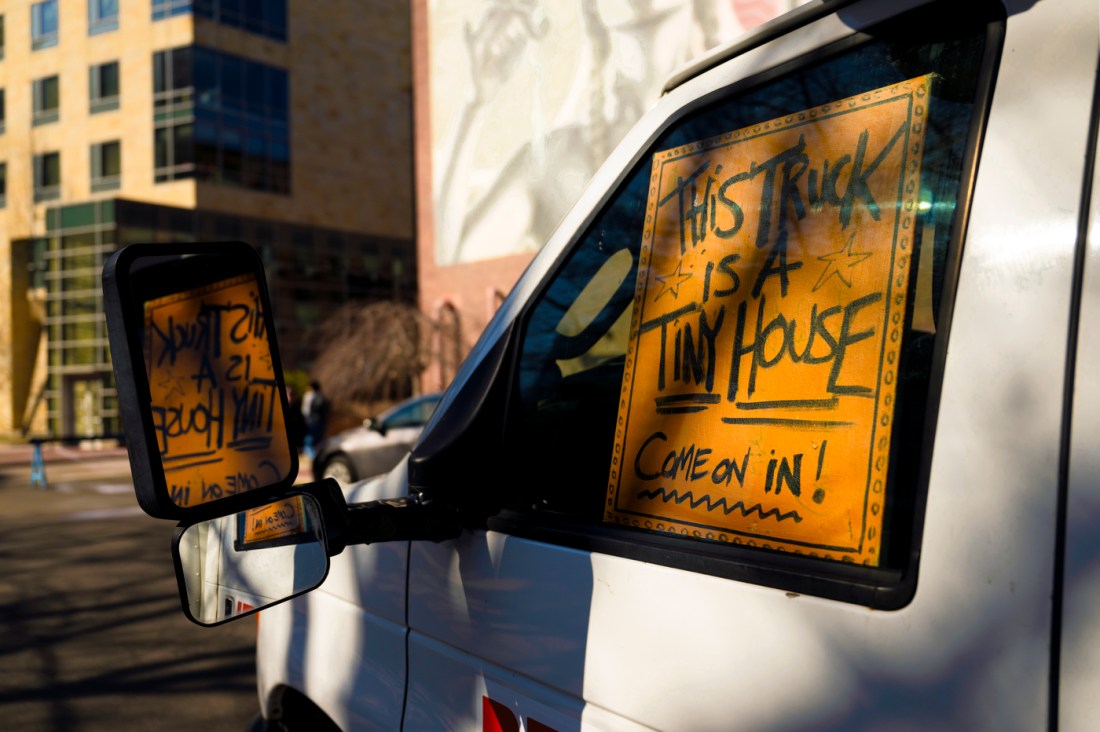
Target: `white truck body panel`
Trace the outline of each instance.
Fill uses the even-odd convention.
[[[1100,15],[1095,1],[1010,3],[1005,40],[981,146],[953,311],[928,488],[916,595],[900,610],[884,611],[484,530],[468,531],[455,541],[354,547],[337,559],[323,589],[263,614],[260,635],[261,699],[279,683],[300,689],[345,729],[398,728],[411,729],[487,729],[484,697],[506,706],[522,729],[708,730],[865,729],[1043,729],[1052,718],[1051,699],[1057,700],[1063,729],[1093,729],[1100,678],[1100,467],[1095,435],[1100,434],[1100,355],[1099,198],[1082,199],[1100,44]],[[437,410],[437,421],[603,202],[673,114],[723,89],[852,33],[853,29],[922,3],[865,2],[763,44],[671,90],[625,139],[511,293]],[[1077,323],[1073,294],[1080,208],[1090,201],[1093,208],[1081,306],[1069,467],[1064,616],[1058,618],[1059,467],[1064,447],[1067,342]],[[383,483],[370,483],[357,499],[403,494],[404,463]],[[1051,693],[1052,665],[1060,667],[1056,693]],[[1061,638],[1060,666],[1050,647]],[[467,486],[477,476],[454,476]]]

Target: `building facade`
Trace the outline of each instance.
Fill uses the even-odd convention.
[[[118,432],[117,407],[103,316],[100,274],[103,262],[118,246],[138,242],[244,240],[260,250],[267,266],[283,358],[287,368],[307,368],[319,345],[310,339],[310,329],[347,299],[416,299],[413,220],[409,11],[407,3],[340,0],[318,4],[297,0],[10,0],[0,6],[0,292],[8,294],[0,305],[0,434],[100,435]]]
[[[421,309],[440,324],[441,342],[435,366],[426,378],[427,389],[445,385],[514,283],[624,135],[660,95],[665,81],[680,67],[704,51],[727,42],[806,0],[654,0],[640,4],[605,0],[412,0],[416,126],[417,241]]]

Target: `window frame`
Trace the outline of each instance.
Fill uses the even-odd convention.
[[[866,567],[784,553],[696,540],[620,527],[606,522],[590,522],[570,517],[552,517],[506,509],[486,520],[489,529],[542,542],[648,562],[669,567],[888,610],[906,606],[915,594],[931,453],[925,448],[919,451],[913,499],[911,525],[902,525],[899,531],[908,531],[908,552],[896,566]],[[806,69],[874,40],[874,35],[858,31],[766,71],[744,77],[723,88],[704,92],[671,111],[586,215],[584,227],[579,227],[516,315],[507,349],[505,429],[518,423],[520,366],[524,334],[535,307],[542,301],[596,221],[619,196],[641,164],[657,152],[656,141],[689,117],[721,100],[730,100],[792,73]],[[956,212],[948,237],[938,323],[944,334],[935,339],[925,403],[912,405],[913,412],[923,412],[919,434],[910,436],[924,446],[930,446],[934,435],[958,271],[971,202],[975,174],[992,97],[993,84],[1002,50],[1006,23],[1003,13],[993,18],[995,6],[986,17],[985,41],[976,81],[973,114],[965,139],[965,152],[960,171]],[[934,3],[914,11],[924,13],[945,12],[945,3]]]
[[[59,75],[55,74],[50,76],[40,78],[32,81],[32,126],[38,126],[58,122],[60,114],[60,80]],[[51,107],[44,107],[48,93],[48,84],[53,83],[53,94],[56,103]]]
[[[35,51],[56,46],[59,40],[60,25],[59,8],[59,0],[43,0],[31,5],[31,40],[32,50]],[[51,7],[52,13],[53,29],[42,28],[49,18],[46,14]]]
[[[33,198],[35,203],[60,199],[62,177],[60,151],[52,151],[34,155],[32,164],[33,170]],[[49,159],[56,160],[56,182],[45,182]]]
[[[192,0],[152,0],[151,6],[152,10],[152,20],[156,21],[173,17],[179,15],[192,12]]]
[[[153,167],[154,183],[158,184],[183,179],[194,179],[196,175],[194,136],[196,116],[195,112],[194,45],[187,45],[153,52],[153,152],[154,156]],[[184,129],[190,130],[190,151],[186,150],[186,140],[181,139]],[[164,160],[160,158],[161,145],[164,150]],[[178,86],[176,81],[189,82]]]
[[[91,144],[89,148],[90,190],[94,193],[115,190],[121,188],[121,173],[122,169],[121,156],[121,140],[109,140]],[[117,172],[109,174],[104,173],[105,154],[112,145],[116,150],[118,168]]]
[[[115,31],[119,26],[119,16],[118,1],[114,0],[114,13],[104,12],[104,4],[112,0],[88,0],[88,32],[89,36]]]

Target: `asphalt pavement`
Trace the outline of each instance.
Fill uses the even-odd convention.
[[[255,621],[250,618],[208,630],[190,623],[182,613],[169,550],[174,523],[147,517],[136,504],[125,449],[102,445],[93,450],[53,445],[43,446],[47,489],[31,485],[31,446],[0,446],[0,729],[44,731],[157,730],[244,730],[258,709],[255,687]]]

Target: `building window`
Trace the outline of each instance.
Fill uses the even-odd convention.
[[[56,122],[59,117],[59,77],[55,75],[33,81],[33,100],[32,125],[39,125]]]
[[[4,16],[0,14],[0,59],[3,59],[4,56],[5,38]]]
[[[58,8],[58,0],[47,0],[32,5],[32,50],[37,50],[57,45],[58,40],[59,23]]]
[[[34,156],[33,164],[34,172],[34,201],[39,202],[60,199],[61,170],[60,165],[60,152],[53,152]]]
[[[154,53],[154,178],[156,182],[162,182],[193,177],[195,172],[193,139],[194,121],[194,86],[192,80],[192,47],[183,47],[166,51]]]
[[[0,164],[0,208],[6,207],[6,191],[7,169],[7,165],[5,161]]]
[[[5,131],[6,117],[6,105],[5,90],[0,87],[0,135]]]
[[[96,113],[118,109],[119,105],[119,65],[116,61],[90,67],[89,73],[89,113]]]
[[[194,0],[193,6],[195,14],[212,20],[216,22],[285,42],[287,34],[286,0]]]
[[[118,0],[88,0],[89,24],[89,35],[93,35],[106,32],[117,30],[118,26]]]
[[[154,54],[154,126],[156,163],[155,180],[159,182],[186,177],[269,192],[287,193],[290,189],[289,101],[287,72],[281,69],[202,47],[184,47]]]
[[[287,41],[287,21],[286,0],[152,0],[152,19],[158,20],[193,11],[197,15],[218,23],[281,41]]]
[[[56,435],[97,435],[117,433],[120,429],[117,393],[113,386],[100,278],[104,262],[116,248],[115,199],[104,200],[72,206],[50,206],[45,211],[47,237],[33,241],[35,248],[34,260],[41,267],[40,285],[46,289],[46,330],[48,349],[49,378],[45,392],[50,429]]]
[[[152,16],[153,20],[158,20],[171,17],[180,14],[190,12],[192,4],[191,0],[152,0]]]
[[[120,185],[121,171],[121,145],[119,141],[111,141],[92,145],[90,149],[91,153],[91,192],[99,192],[118,189]]]

